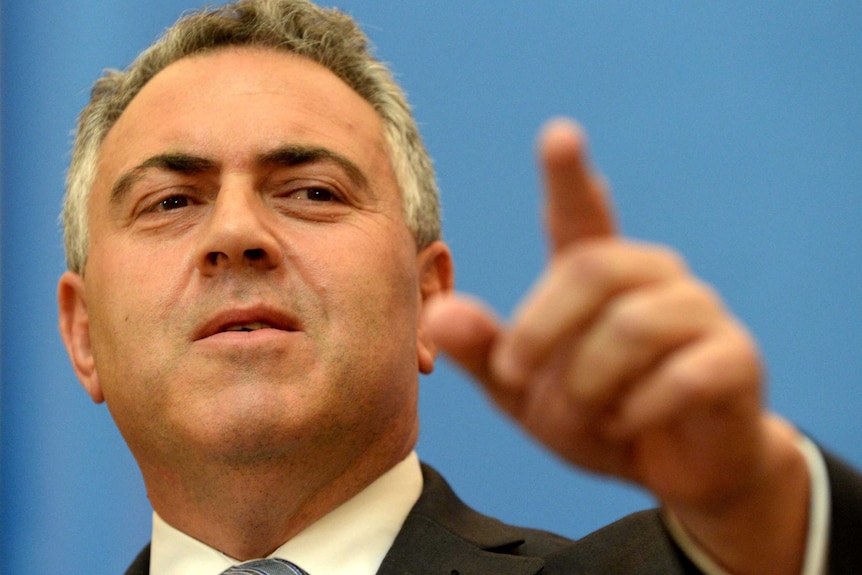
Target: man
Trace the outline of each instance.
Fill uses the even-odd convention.
[[[475,301],[454,294],[451,255],[441,240],[434,175],[403,95],[386,70],[367,54],[364,36],[348,18],[297,0],[261,0],[186,17],[125,71],[99,79],[79,124],[64,210],[68,266],[58,288],[61,331],[77,375],[94,401],[105,401],[138,463],[155,512],[152,543],[131,566],[129,573],[221,573],[232,565],[271,556],[290,560],[311,573],[451,573],[686,572],[701,569],[739,573],[793,573],[848,569],[860,561],[842,541],[846,520],[834,510],[858,515],[858,481],[830,460],[835,496],[832,530],[823,525],[830,509],[820,455],[790,425],[763,410],[759,356],[748,334],[672,252],[618,238],[602,181],[587,165],[583,135],[569,121],[550,122],[541,139],[552,257],[543,277],[508,326]],[[464,507],[431,469],[420,469],[415,454],[417,377],[431,371],[440,348],[481,381],[495,401],[548,447],[575,465],[638,482],[657,496],[665,512],[634,516],[580,542],[499,524]]]

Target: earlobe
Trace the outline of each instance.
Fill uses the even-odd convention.
[[[451,293],[454,288],[454,273],[451,253],[445,243],[441,241],[435,241],[420,252],[417,259],[418,265],[420,296],[420,305],[418,322],[417,343],[418,366],[420,373],[429,374],[433,371],[435,358],[437,353],[437,346],[429,334],[425,326],[422,313],[426,303],[432,298],[444,294]]]
[[[67,271],[61,276],[58,286],[59,329],[74,370],[81,383],[94,402],[101,403],[105,400],[99,381],[91,346],[89,318],[83,279],[79,274]]]

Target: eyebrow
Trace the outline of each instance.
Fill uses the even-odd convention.
[[[190,175],[203,173],[214,170],[217,164],[213,161],[208,159],[183,153],[163,153],[149,158],[122,175],[113,186],[111,192],[111,202],[116,203],[128,192],[135,183],[141,179],[148,170],[152,169]]]
[[[272,165],[286,167],[291,167],[316,163],[332,163],[336,165],[343,171],[355,186],[363,188],[368,188],[368,181],[364,173],[353,161],[342,155],[327,148],[314,146],[296,145],[289,145],[274,149],[259,156],[257,160],[260,165]]]
[[[286,145],[259,155],[256,160],[257,165],[272,165],[286,167],[292,167],[321,162],[335,164],[343,171],[356,187],[368,188],[368,180],[362,171],[354,162],[342,155],[324,147],[297,145]],[[158,154],[147,159],[122,175],[113,186],[111,192],[111,203],[117,203],[150,169],[189,175],[201,174],[215,170],[218,165],[214,160],[178,152]]]

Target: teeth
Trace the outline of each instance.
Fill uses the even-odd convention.
[[[243,332],[253,331],[261,329],[265,329],[271,327],[267,324],[260,321],[256,322],[228,327],[225,331],[245,331]]]

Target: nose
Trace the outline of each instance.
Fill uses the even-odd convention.
[[[282,259],[283,253],[274,227],[276,223],[275,214],[269,209],[261,197],[251,185],[234,183],[229,186],[223,186],[207,216],[197,258],[197,264],[204,275],[213,275],[225,269],[255,268],[265,270],[277,267]]]

